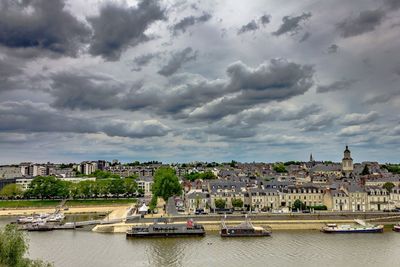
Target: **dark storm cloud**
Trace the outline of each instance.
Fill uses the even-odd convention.
[[[161,75],[166,76],[170,76],[179,70],[182,66],[185,63],[196,59],[197,55],[197,52],[192,49],[191,47],[187,47],[181,51],[173,53],[167,64],[162,67],[158,72]]]
[[[353,84],[357,82],[356,80],[339,80],[341,81],[336,81],[328,85],[321,85],[317,87],[317,93],[325,93],[335,91],[347,90],[350,89]]]
[[[247,23],[248,24],[242,26],[238,31],[237,33],[238,35],[241,34],[246,33],[244,32],[255,31],[259,29],[259,28],[258,24],[253,20],[251,22]]]
[[[115,136],[135,138],[141,138],[157,136],[164,136],[170,131],[169,128],[158,121],[153,120],[141,121],[105,120],[102,118],[86,118],[67,115],[42,103],[34,103],[27,100],[22,102],[6,102],[0,103],[0,130],[7,132],[19,132],[23,133],[40,132],[59,132],[82,133],[95,133],[102,132],[110,136]]]
[[[58,108],[79,109],[83,110],[98,109],[103,110],[117,108],[131,110],[137,110],[150,105],[157,104],[158,98],[148,93],[141,93],[138,88],[133,87],[129,89],[129,85],[115,81],[109,77],[99,75],[87,74],[88,75],[66,72],[62,72],[53,75],[50,94],[56,99],[51,105]]]
[[[283,23],[281,25],[277,31],[273,32],[273,35],[278,36],[288,33],[293,34],[297,33],[302,27],[301,22],[308,20],[312,15],[310,12],[308,13],[304,13],[301,15],[292,17],[290,16],[286,16],[282,18]]]
[[[237,62],[230,65],[227,69],[227,74],[229,78],[224,90],[225,92],[224,96],[205,105],[197,109],[190,113],[192,119],[212,120],[219,119],[230,114],[235,114],[241,111],[258,104],[274,101],[282,101],[304,93],[313,85],[313,77],[314,71],[312,66],[298,64],[279,59],[274,59],[269,62],[269,64],[265,63],[254,69],[247,66],[241,62]]]
[[[53,54],[64,55],[75,57],[81,48],[82,44],[87,42],[90,35],[90,30],[85,24],[79,21],[65,9],[64,0],[54,0],[50,1],[42,0],[35,0],[18,2],[9,0],[3,0],[0,4],[0,44],[8,48],[21,49],[39,49],[35,52],[31,51],[29,56],[34,56],[47,55],[40,52],[52,52]]]
[[[197,17],[195,16],[191,16],[185,17],[177,23],[176,24],[172,26],[172,31],[174,35],[178,35],[180,32],[185,33],[187,29],[188,28],[196,24],[206,22],[212,18],[211,14],[207,13],[203,13],[203,15]]]
[[[400,9],[400,1],[396,0],[383,0],[384,8],[388,10],[388,11],[392,11],[395,10]]]
[[[382,23],[386,14],[382,9],[377,9],[375,10],[368,10],[360,12],[358,16],[354,17],[350,17],[345,19],[337,24],[336,26],[341,36],[345,38],[351,37],[363,34],[369,32],[373,31],[378,26]]]
[[[346,125],[352,125],[367,124],[375,121],[379,118],[379,114],[375,111],[372,111],[366,114],[354,113],[345,115],[345,116],[341,122],[341,124]]]
[[[130,46],[133,46],[146,41],[150,38],[144,33],[153,22],[164,19],[164,11],[156,0],[141,0],[136,7],[131,7],[131,8],[110,3],[102,7],[99,15],[87,18],[93,28],[94,32],[91,42],[89,52],[93,55],[99,55],[108,60],[118,60],[122,52]]]
[[[200,76],[188,77],[179,81],[168,90],[162,90],[154,91],[148,88],[133,88],[129,90],[129,84],[120,83],[108,77],[68,73],[58,73],[53,76],[50,93],[54,98],[53,107],[76,109],[119,109],[136,111],[145,108],[152,110],[163,116],[168,115],[177,119],[184,119],[191,121],[218,119],[230,114],[236,114],[255,105],[275,101],[282,101],[304,93],[313,85],[312,79],[314,71],[311,66],[298,64],[279,59],[275,59],[263,64],[254,69],[240,62],[232,63],[227,69],[227,79],[208,80]]]
[[[147,66],[150,62],[152,60],[155,58],[159,57],[159,54],[161,53],[148,53],[134,58],[131,63],[132,67],[132,71],[141,71],[142,69],[142,67]]]
[[[263,15],[260,17],[260,20],[261,24],[265,26],[265,25],[270,23],[271,16],[269,15],[265,15],[267,14]]]
[[[338,45],[334,44],[333,44],[329,46],[328,49],[328,53],[331,54],[336,53],[338,51],[339,47]]]

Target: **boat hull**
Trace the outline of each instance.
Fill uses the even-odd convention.
[[[223,237],[260,237],[271,236],[271,233],[251,234],[226,234],[220,233],[220,236]]]
[[[143,232],[131,233],[128,232],[126,235],[127,238],[151,238],[170,237],[201,237],[205,236],[205,232],[204,231],[202,232],[196,232],[188,233],[184,232],[168,233],[147,233]]]
[[[376,229],[360,229],[344,230],[326,229],[321,230],[322,232],[327,233],[339,234],[344,233],[383,233],[383,228],[378,228]]]
[[[393,227],[393,231],[398,232],[400,232],[400,225],[396,225]]]

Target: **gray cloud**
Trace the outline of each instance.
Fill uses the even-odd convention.
[[[269,15],[265,14],[261,16],[260,19],[261,24],[265,26],[265,25],[270,23],[271,15]]]
[[[278,36],[288,33],[293,34],[297,33],[302,27],[300,23],[307,20],[312,16],[311,12],[307,13],[303,13],[302,15],[292,17],[288,16],[283,17],[282,20],[283,22],[277,31],[273,32],[273,35]]]
[[[300,43],[306,41],[311,35],[311,33],[309,32],[308,32],[304,33],[304,34],[299,41]]]
[[[336,26],[339,32],[342,37],[346,38],[363,34],[375,30],[375,28],[381,24],[386,14],[382,9],[377,9],[375,10],[368,10],[360,12],[357,17],[350,17],[345,19],[337,24]]]
[[[260,26],[264,26],[270,23],[270,20],[271,16],[269,15],[264,14],[258,19],[259,23],[258,23],[254,20],[253,20],[246,24],[241,27],[237,32],[238,35],[248,32],[252,31],[256,31],[261,28],[260,27]],[[260,24],[262,25],[259,25]]]
[[[255,31],[259,29],[259,27],[257,23],[253,20],[251,22],[247,23],[248,24],[242,26],[238,31],[237,34],[242,34],[246,32],[253,31]]]
[[[356,125],[370,123],[375,121],[379,118],[379,114],[375,111],[372,111],[366,114],[354,113],[345,115],[345,116],[341,122],[341,124],[346,125]]]
[[[302,131],[307,132],[321,131],[331,127],[336,119],[337,119],[337,116],[332,114],[319,114],[317,115],[313,115],[308,117],[302,121],[299,122],[297,126],[301,128]]]
[[[196,59],[197,57],[197,51],[193,51],[192,47],[187,47],[181,51],[173,53],[167,64],[162,67],[158,72],[161,75],[165,76],[169,76],[173,74],[179,70],[182,66],[185,63]]]
[[[393,92],[389,92],[377,95],[369,98],[364,101],[365,104],[377,104],[386,103],[400,96],[400,91],[397,91]]]
[[[240,62],[233,63],[227,69],[229,80],[225,87],[226,94],[230,93],[230,95],[226,95],[207,104],[191,112],[190,115],[193,119],[209,119],[213,120],[218,119],[230,114],[235,114],[243,110],[258,104],[274,101],[282,101],[304,93],[313,85],[313,77],[314,71],[312,66],[293,63],[280,59],[274,59],[267,63],[262,64],[256,69],[251,68]]]
[[[83,23],[79,21],[65,9],[64,0],[55,0],[49,1],[43,0],[21,1],[18,2],[9,0],[3,0],[0,4],[0,44],[8,48],[23,49],[36,49],[36,52],[33,51],[29,52],[30,56],[38,56],[47,55],[47,52],[52,52],[53,55],[63,55],[75,57],[81,49],[82,44],[86,43],[90,35],[90,29]]]
[[[289,108],[282,105],[263,108],[256,108],[245,110],[235,115],[230,115],[217,122],[214,123],[210,126],[208,126],[206,132],[212,134],[236,139],[239,138],[246,138],[255,136],[260,132],[259,127],[262,125],[267,125],[272,122],[277,122],[302,120],[311,115],[317,114],[321,111],[321,107],[316,105],[306,105],[308,106]]]
[[[356,80],[339,80],[341,81],[336,81],[328,85],[321,85],[317,87],[317,93],[325,93],[335,91],[347,90],[350,89],[353,84],[357,82]]]
[[[207,13],[203,13],[202,15],[197,17],[195,16],[191,16],[185,17],[177,23],[172,26],[172,31],[174,35],[178,35],[181,31],[181,33],[185,33],[187,29],[188,28],[196,24],[206,22],[212,18],[211,14]]]
[[[340,136],[349,137],[361,135],[365,135],[365,133],[378,132],[381,130],[382,130],[382,128],[376,125],[370,125],[354,125],[346,127],[340,130],[338,134]]]
[[[328,53],[331,54],[336,53],[338,51],[339,47],[338,45],[334,44],[333,44],[329,46],[328,49]]]
[[[54,97],[53,107],[85,110],[96,109],[101,109],[101,110],[117,108],[131,110],[137,110],[148,106],[157,104],[158,98],[153,96],[151,93],[140,92],[140,88],[131,88],[129,91],[129,85],[114,80],[109,77],[103,75],[85,74],[79,74],[68,72],[61,72],[52,76],[52,81],[50,94]]]
[[[19,89],[26,89],[31,88],[23,82],[23,75],[24,74],[23,70],[18,63],[14,62],[12,59],[8,58],[2,59],[0,57],[0,92],[1,92]]]
[[[156,0],[140,0],[137,6],[129,8],[125,6],[121,6],[109,3],[101,8],[99,16],[94,16],[87,18],[93,28],[94,32],[91,42],[89,52],[93,55],[99,55],[106,59],[111,61],[119,59],[122,52],[130,46],[134,46],[150,39],[145,33],[149,26],[154,22],[165,18],[164,11]]]
[[[6,102],[0,103],[0,131],[26,133],[35,132],[60,132],[83,133],[95,133],[102,132],[110,136],[115,136],[135,138],[141,138],[166,135],[171,130],[166,126],[157,120],[135,121],[128,121],[109,119],[106,121],[102,118],[88,118],[66,115],[59,111],[51,108],[47,105],[42,103],[35,103],[28,101],[22,102]]]
[[[149,54],[144,54],[140,56],[134,58],[130,63],[130,64],[132,67],[131,71],[141,71],[142,69],[142,67],[147,66],[150,62],[152,60],[159,57],[160,53],[147,53]]]
[[[400,1],[396,0],[383,0],[384,8],[388,10],[389,11],[397,10],[400,9]]]

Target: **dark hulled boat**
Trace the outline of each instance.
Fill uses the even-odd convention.
[[[272,232],[270,227],[266,227],[266,228],[254,226],[246,216],[246,220],[240,224],[236,226],[227,226],[224,219],[223,221],[222,219],[220,233],[221,237],[253,237],[270,236]]]
[[[398,232],[400,232],[400,223],[399,223],[395,225],[394,224],[393,231]]]
[[[129,230],[127,231],[126,236],[129,237],[177,237],[200,236],[205,236],[205,230],[203,226],[199,224],[193,222],[193,220],[188,220],[187,223],[176,223],[178,224],[163,222],[165,223],[155,222],[154,224],[147,226],[134,226]]]

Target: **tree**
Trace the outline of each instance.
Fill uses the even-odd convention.
[[[137,184],[134,179],[129,178],[125,178],[124,181],[124,189],[125,193],[129,196],[131,196],[137,192],[138,188]]]
[[[28,250],[28,244],[26,236],[24,232],[18,230],[17,226],[11,224],[7,224],[4,228],[0,229],[0,266],[19,267],[42,267],[46,266],[48,267],[53,265],[39,260],[34,261],[24,257]]]
[[[182,188],[176,175],[175,172],[176,171],[171,168],[167,167],[160,167],[156,172],[154,176],[154,182],[152,188],[152,190],[153,196],[160,197],[162,197],[166,202],[170,196],[171,197],[175,195],[180,195],[182,192]]]
[[[287,172],[287,171],[284,164],[282,163],[276,163],[275,165],[274,163],[273,170],[278,173],[283,173]]]
[[[395,188],[395,185],[391,182],[387,182],[381,187],[385,189],[390,193],[394,186]]]
[[[293,202],[293,206],[292,209],[297,210],[301,210],[306,209],[306,205],[301,201],[302,200],[296,199],[294,203]]]
[[[4,198],[15,198],[23,195],[23,191],[20,185],[14,184],[8,184],[2,188],[0,192],[0,196]]]
[[[361,171],[361,175],[369,175],[370,173],[368,166],[369,165],[365,165],[362,172]]]
[[[226,201],[223,199],[215,199],[215,207],[219,209],[224,209],[226,205]]]
[[[124,185],[124,181],[122,179],[118,178],[119,179],[111,179],[110,186],[110,193],[114,196],[119,197],[119,195],[123,194],[125,191]]]
[[[239,198],[238,199],[234,198],[233,200],[232,198],[232,206],[235,208],[242,208],[243,206],[243,200]]]

